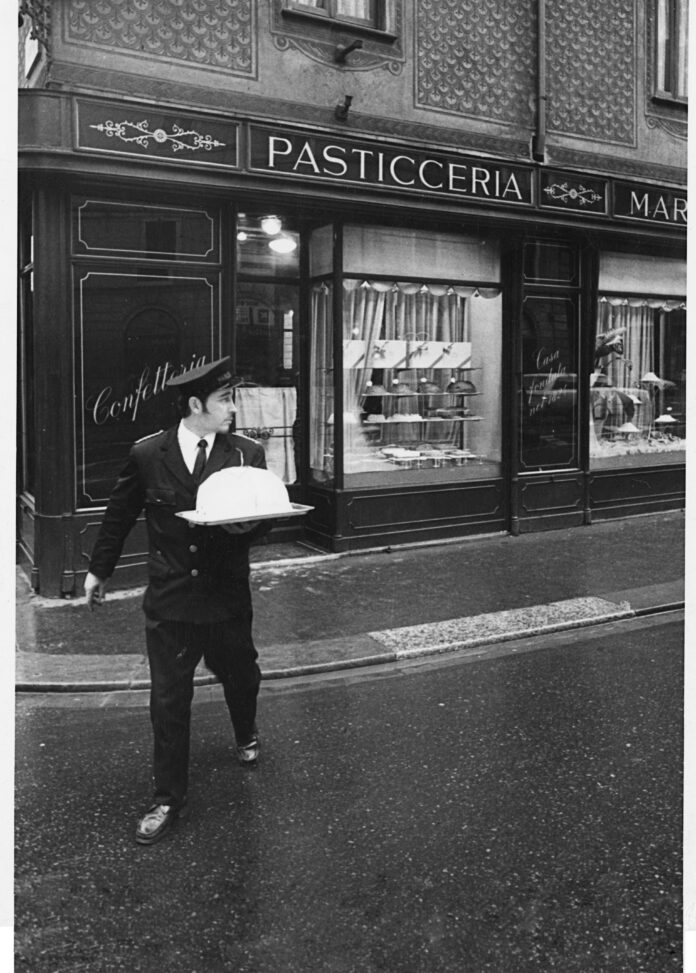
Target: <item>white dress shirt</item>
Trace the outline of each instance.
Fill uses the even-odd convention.
[[[198,443],[203,438],[207,441],[206,461],[210,459],[211,452],[215,438],[215,433],[210,433],[203,437],[197,435],[187,428],[182,421],[179,425],[177,435],[179,446],[185,463],[190,473],[193,473],[194,466],[198,452]]]

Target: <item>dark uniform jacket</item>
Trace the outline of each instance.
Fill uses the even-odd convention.
[[[241,610],[240,599],[248,604],[249,549],[251,543],[270,529],[271,520],[261,521],[253,531],[238,535],[229,534],[224,528],[192,525],[175,513],[195,509],[196,487],[183,459],[177,438],[178,425],[135,444],[112,492],[94,548],[88,570],[103,581],[112,575],[127,536],[144,508],[149,542],[148,567],[149,581],[142,606],[150,618],[203,623],[221,621],[232,617]],[[215,472],[228,467],[246,465],[266,468],[263,446],[237,434],[217,434],[203,474],[203,481]]]

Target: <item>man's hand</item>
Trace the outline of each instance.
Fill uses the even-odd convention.
[[[230,534],[237,535],[247,533],[255,529],[259,522],[260,521],[246,521],[242,522],[238,522],[220,525]]]
[[[88,607],[92,612],[94,609],[94,605],[102,605],[106,599],[106,582],[100,579],[90,572],[88,572],[85,579],[84,586],[84,590]]]

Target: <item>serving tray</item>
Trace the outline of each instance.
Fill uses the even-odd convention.
[[[177,512],[176,516],[180,517],[193,524],[211,526],[247,522],[268,519],[282,519],[303,516],[315,507],[291,502],[292,511],[285,510],[274,512],[236,517],[230,517],[222,519],[212,519],[194,510]]]

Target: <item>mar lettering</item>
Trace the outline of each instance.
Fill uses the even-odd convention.
[[[617,183],[615,189],[614,215],[620,218],[645,221],[685,228],[687,224],[687,199],[684,193],[662,187],[658,188]]]
[[[679,197],[667,197],[660,195],[656,197],[647,192],[641,194],[631,190],[630,199],[630,215],[653,220],[660,220],[668,222],[682,223],[686,225],[687,221],[687,200]]]

